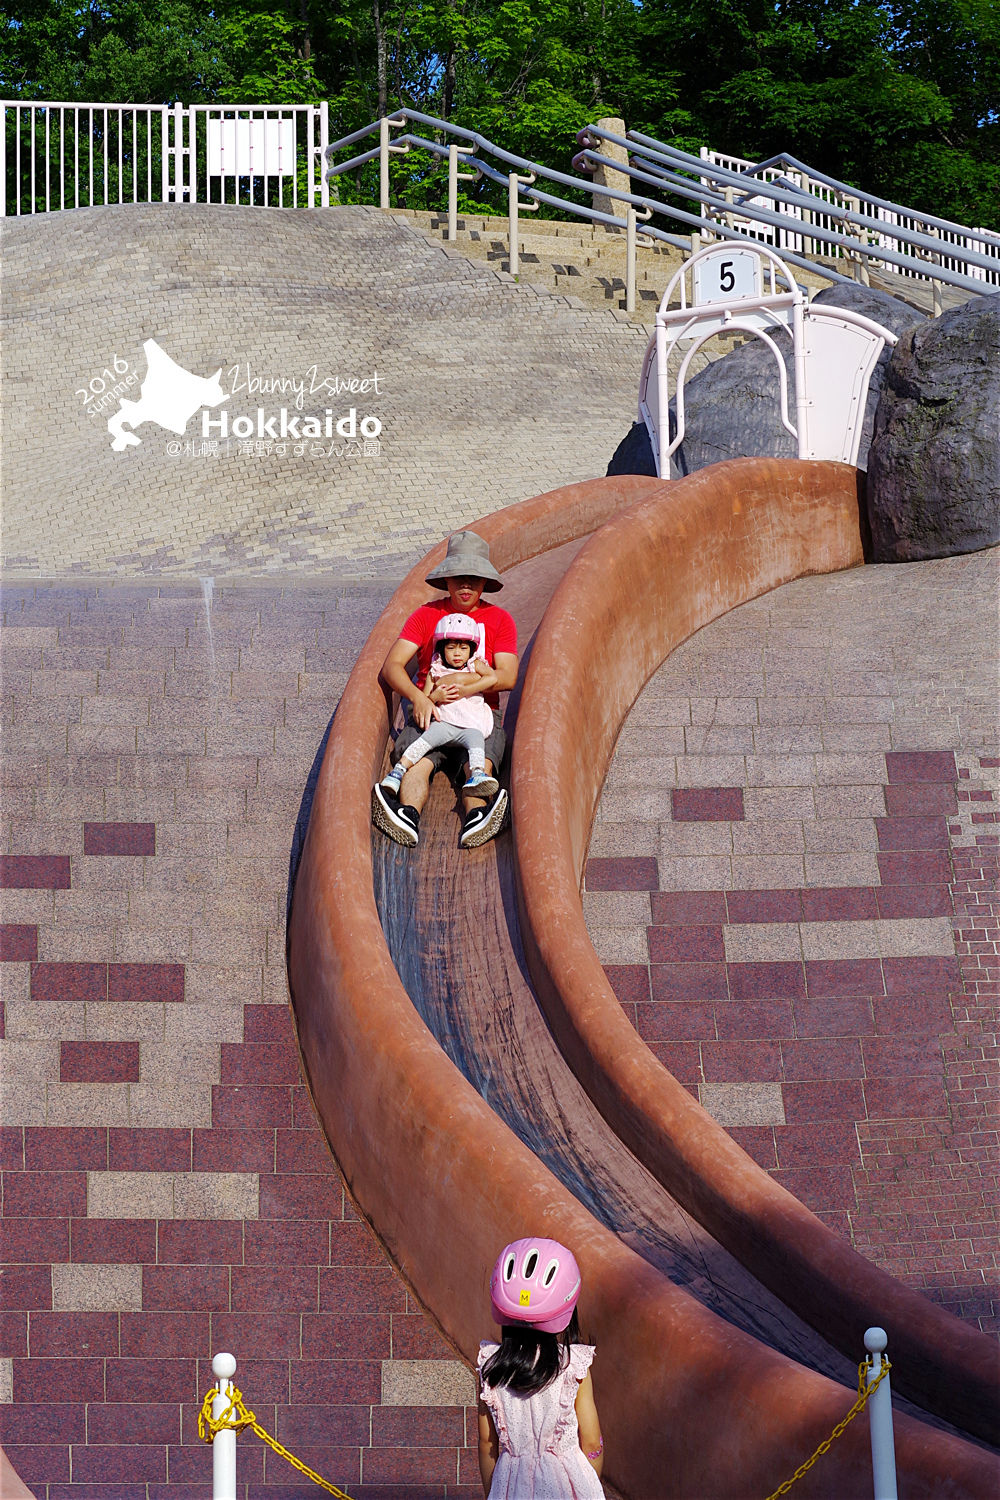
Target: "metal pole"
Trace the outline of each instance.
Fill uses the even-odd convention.
[[[384,211],[389,211],[389,122],[387,117],[382,117],[380,121],[380,154],[379,158],[380,170],[380,208]]]
[[[232,1428],[215,1433],[212,1444],[213,1468],[213,1500],[236,1500],[236,1432]],[[214,1397],[212,1403],[212,1415],[215,1420],[224,1412],[229,1404],[232,1378],[236,1369],[236,1361],[233,1355],[221,1351],[213,1357],[212,1370],[217,1380],[219,1394]]]
[[[897,1493],[891,1396],[889,1383],[890,1377],[887,1373],[868,1402],[870,1425],[874,1488],[874,1500],[897,1500]],[[887,1345],[887,1336],[883,1328],[868,1328],[864,1336],[864,1343],[872,1358],[872,1366],[868,1379],[869,1388],[878,1378],[882,1365],[882,1357]]]
[[[637,256],[636,237],[636,212],[634,206],[629,205],[627,209],[626,222],[626,312],[630,314],[635,313],[636,289],[636,260]]]
[[[457,238],[458,160],[458,143],[450,143],[448,150],[448,215],[447,238],[448,242],[455,242]]]
[[[518,223],[518,177],[516,172],[511,172],[508,177],[509,237],[509,268],[511,276],[516,278],[519,274]]]
[[[329,184],[327,178],[326,149],[329,142],[328,102],[324,100],[320,105],[320,146],[319,150],[320,170],[320,206],[324,208],[329,206],[330,199]]]
[[[661,479],[670,479],[670,467],[667,451],[670,441],[670,432],[668,370],[668,361],[665,326],[657,318],[656,327],[656,347],[658,406],[657,421],[658,451],[658,474]]]
[[[793,358],[795,389],[797,456],[801,459],[808,458],[807,418],[806,359],[804,329],[804,308],[801,300],[796,300],[792,308]]]
[[[197,159],[197,125],[198,113],[195,106],[190,106],[187,112],[187,149],[180,159],[186,168],[186,185],[188,192],[188,201],[195,204],[198,200]],[[206,188],[205,201],[209,202],[209,194],[207,184],[207,171],[208,163],[206,150]],[[180,141],[183,144],[183,114],[179,123]],[[185,185],[183,176],[181,185]],[[207,130],[207,115],[205,115],[206,125]],[[183,202],[184,195],[182,191],[181,197]]]

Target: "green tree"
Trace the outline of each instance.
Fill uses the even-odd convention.
[[[566,170],[579,128],[602,115],[621,115],[628,124],[691,150],[705,144],[755,161],[784,150],[859,187],[956,220],[1000,228],[1000,10],[995,0],[448,0],[169,0],[154,8],[135,0],[23,0],[0,30],[0,86],[7,97],[149,102],[242,103],[329,101],[334,139],[404,105],[478,130],[516,154]],[[441,204],[441,165],[427,152],[393,160],[394,192],[413,206]],[[469,191],[469,202],[503,209],[503,191],[483,181]],[[342,183],[343,196],[372,197],[375,168]]]

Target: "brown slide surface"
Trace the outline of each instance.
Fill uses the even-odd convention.
[[[458,857],[452,795],[438,778],[419,850],[407,853],[379,838],[373,863],[368,796],[384,754],[389,717],[376,672],[406,613],[426,597],[427,560],[404,582],[359,659],[331,731],[296,889],[290,933],[290,976],[303,1055],[321,1117],[352,1193],[415,1293],[465,1359],[489,1331],[487,1273],[503,1240],[533,1230],[568,1240],[581,1260],[585,1282],[582,1318],[600,1349],[594,1377],[608,1439],[609,1479],[629,1497],[671,1495],[764,1496],[786,1477],[850,1405],[849,1392],[820,1371],[843,1377],[847,1362],[794,1312],[763,1281],[738,1239],[724,1247],[700,1200],[665,1193],[660,1159],[642,1164],[643,1141],[629,1140],[601,1091],[626,1098],[630,1079],[613,1081],[604,1054],[587,1067],[585,1028],[573,1011],[573,983],[553,987],[534,896],[524,889],[531,961],[552,1025],[584,1086],[569,1071],[538,1010],[520,941],[510,837]],[[676,484],[624,478],[569,487],[481,521],[525,637],[580,538],[622,511],[613,528],[645,508],[649,555],[659,543],[653,516],[681,518],[693,554],[710,521],[713,485],[696,476]],[[758,495],[764,552],[719,585],[677,640],[713,615],[802,572],[830,570],[860,562],[854,472],[838,466],[741,461],[739,481],[741,493]],[[523,808],[522,735],[541,674],[550,624],[546,618],[526,677],[513,774],[516,826],[533,829],[560,894],[552,925],[579,910],[578,874],[564,877],[586,840],[590,817],[617,728],[610,710],[591,767],[596,786],[581,782],[579,827],[566,828]],[[897,1457],[908,1495],[992,1495],[998,1475],[990,1454],[902,1415],[897,1424]],[[857,1423],[798,1487],[804,1495],[843,1496],[870,1490],[870,1460],[864,1423]],[[550,693],[549,744],[572,751],[578,715]],[[569,957],[570,979],[596,961],[584,931],[580,952]],[[575,559],[557,601],[601,541],[598,534]],[[897,1285],[880,1276],[879,1322]],[[863,1321],[847,1345],[857,1352]],[[673,1081],[658,1068],[666,1098]]]

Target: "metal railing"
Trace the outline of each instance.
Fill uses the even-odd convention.
[[[983,228],[971,228],[915,211],[863,192],[826,175],[784,153],[757,164],[702,147],[701,160],[711,168],[720,167],[743,178],[745,199],[751,178],[793,189],[797,196],[784,207],[786,218],[798,221],[798,227],[784,226],[776,229],[745,220],[739,224],[750,237],[767,240],[775,249],[788,248],[807,254],[822,255],[824,251],[809,231],[814,224],[828,230],[845,221],[857,224],[870,251],[880,247],[923,264],[892,264],[893,274],[920,280],[935,280],[933,267],[939,265],[988,284],[983,289],[1000,286],[1000,234]],[[768,208],[768,200],[758,195],[749,199],[755,208]],[[888,269],[889,262],[871,253],[871,264]],[[728,202],[735,201],[735,190],[728,184],[722,188]],[[715,181],[711,175],[701,178],[709,188]],[[832,247],[833,255],[848,253]],[[980,257],[993,264],[984,265]]]
[[[580,135],[586,145],[574,161],[604,164],[704,207],[709,221],[703,235],[779,240],[788,260],[800,265],[799,255],[847,260],[860,270],[869,263],[900,273],[982,294],[1000,285],[1000,235],[959,225],[867,194],[820,173],[787,155],[756,165],[729,158],[739,169],[707,156],[695,157],[635,131],[625,137],[590,125]],[[625,167],[593,149],[593,140],[609,141],[631,153]],[[799,181],[791,181],[790,172],[799,174]]]
[[[592,124],[581,130],[572,165],[581,176],[558,172],[505,151],[479,133],[406,108],[328,144],[329,180],[379,159],[380,207],[390,208],[390,157],[418,148],[448,162],[448,240],[456,240],[459,165],[507,187],[510,272],[517,276],[519,263],[518,213],[544,203],[570,216],[626,232],[626,310],[635,310],[635,248],[639,236],[687,251],[717,239],[764,241],[780,249],[787,262],[835,281],[867,280],[867,264],[933,283],[935,312],[940,311],[942,284],[971,293],[985,294],[1000,286],[1000,235],[951,223],[859,192],[784,155],[759,165],[709,152],[696,157],[634,130],[623,136]],[[542,183],[610,200],[617,212],[607,213],[548,190]],[[338,163],[336,156],[378,132],[379,144]],[[601,169],[626,177],[627,190],[592,179]],[[684,238],[650,221],[657,217],[689,229]],[[404,128],[414,124],[431,128],[435,139]],[[610,157],[600,147],[609,143],[619,149],[619,157]],[[835,269],[839,261],[852,275]]]
[[[69,209],[127,203],[203,202],[278,207],[326,207],[330,199],[322,160],[328,137],[328,104],[253,106],[2,101],[3,132],[0,144],[0,216],[19,216]]]
[[[661,243],[685,252],[717,239],[766,242],[792,264],[835,281],[866,280],[868,266],[932,285],[935,311],[941,311],[943,285],[982,295],[1000,288],[1000,233],[961,225],[864,193],[785,154],[757,164],[706,149],[697,157],[637,131],[619,135],[593,124],[579,132],[572,174],[553,170],[504,150],[477,132],[406,108],[329,144],[327,103],[262,106],[105,103],[3,101],[3,139],[0,154],[0,217],[116,203],[197,202],[283,207],[328,206],[330,180],[379,159],[379,204],[389,209],[391,156],[419,148],[448,163],[448,239],[456,239],[458,182],[482,176],[506,188],[511,273],[519,274],[518,215],[541,206],[625,233],[626,308],[634,311],[637,243]],[[337,155],[376,134],[379,144],[338,162]],[[617,172],[625,188],[593,178]],[[600,210],[592,205],[595,194],[606,202]]]

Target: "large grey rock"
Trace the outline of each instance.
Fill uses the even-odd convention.
[[[907,561],[959,555],[1000,542],[1000,295],[981,296],[904,335],[893,352],[877,416],[869,460],[867,492],[874,561]]]
[[[751,338],[744,345],[706,367],[685,383],[685,438],[672,459],[671,476],[678,477],[724,459],[746,456],[796,457],[796,442],[779,421],[779,375],[772,352],[758,339]],[[816,295],[815,303],[843,307],[874,319],[898,335],[925,320],[923,314],[887,294],[858,284],[835,284]],[[655,474],[655,464],[645,428],[637,423],[616,451],[607,472]],[[890,352],[885,349],[871,377],[857,465],[865,469],[878,401]],[[790,336],[779,332],[775,338],[783,353],[787,372],[790,409],[794,402]]]

